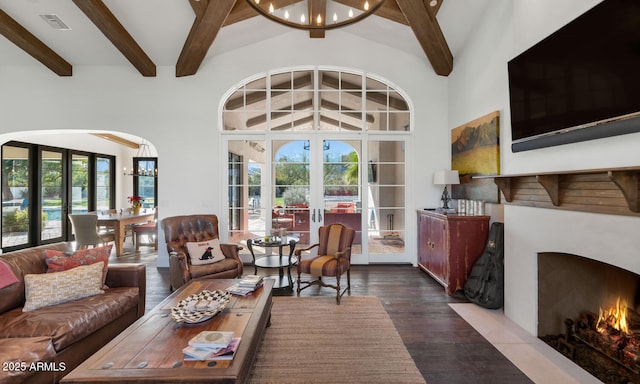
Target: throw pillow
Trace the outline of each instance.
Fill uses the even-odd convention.
[[[102,289],[102,282],[103,262],[98,262],[88,265],[76,267],[66,271],[48,274],[29,274],[25,275],[25,294],[26,300],[22,312],[32,311],[44,307],[50,306],[104,293]]]
[[[46,261],[48,268],[47,273],[52,273],[64,271],[83,265],[88,265],[99,262],[103,262],[103,284],[105,280],[108,268],[108,261],[112,246],[111,244],[105,246],[87,249],[79,250],[75,252],[67,252],[52,250],[46,250],[45,253]]]
[[[217,262],[223,260],[225,257],[220,247],[219,238],[206,241],[198,242],[190,242],[186,244],[190,259],[192,265],[202,265]]]
[[[11,285],[19,282],[19,280],[9,266],[5,262],[0,260],[0,289],[4,288]]]

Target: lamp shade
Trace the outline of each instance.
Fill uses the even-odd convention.
[[[459,175],[457,170],[440,170],[435,172],[433,178],[433,183],[436,185],[460,184],[459,178]]]

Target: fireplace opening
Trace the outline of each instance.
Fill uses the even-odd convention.
[[[538,254],[538,337],[605,383],[640,383],[640,315],[638,314],[640,278],[637,274],[608,264],[571,254],[546,252]]]

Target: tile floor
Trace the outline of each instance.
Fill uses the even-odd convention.
[[[578,383],[582,384],[601,383],[600,381],[581,368],[536,337],[527,332],[505,316],[501,310],[489,310],[470,303],[449,303],[450,307],[486,339],[528,377],[536,383]]]

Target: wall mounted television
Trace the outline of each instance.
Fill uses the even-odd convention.
[[[508,62],[512,142],[512,151],[516,152],[636,132],[640,132],[640,0],[605,0],[515,58]]]

